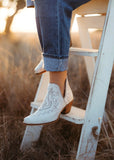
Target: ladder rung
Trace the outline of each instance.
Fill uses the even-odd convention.
[[[88,56],[95,57],[98,55],[98,50],[96,49],[90,49],[82,48],[70,47],[70,53],[74,55],[84,56]]]
[[[85,111],[85,110],[78,108],[74,106],[73,107],[72,105],[71,110],[68,114],[61,114],[60,117],[61,118],[76,124],[83,124],[84,123]],[[40,106],[42,102],[31,102],[31,107],[35,109],[39,108],[37,107]]]
[[[61,114],[60,116],[61,118],[76,124],[83,124],[84,122],[85,114],[85,110],[78,108],[74,106],[73,107],[72,105],[71,110],[68,114]]]

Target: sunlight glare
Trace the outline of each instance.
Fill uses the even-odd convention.
[[[36,32],[36,28],[35,17],[35,12],[34,8],[31,8],[27,9],[29,8],[25,8],[21,10],[15,15],[17,16],[15,16],[11,27],[11,31],[14,32]]]
[[[8,6],[9,0],[6,0],[2,2],[3,4],[3,6]]]
[[[15,12],[15,9],[14,8],[10,8],[9,10],[8,8],[8,16],[12,16]]]
[[[0,33],[2,33],[4,31],[6,23],[6,19],[8,14],[8,10],[5,8],[0,8],[0,23],[1,21],[0,26]]]
[[[71,32],[78,32],[79,31],[78,27],[77,20],[78,15],[75,15],[75,16],[71,30]]]

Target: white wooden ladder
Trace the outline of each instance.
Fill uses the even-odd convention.
[[[91,86],[87,105],[86,110],[83,110],[78,108],[74,106],[72,106],[71,112],[65,115],[60,114],[62,115],[60,117],[73,123],[79,124],[83,124],[77,153],[76,158],[76,160],[94,160],[99,136],[105,107],[106,99],[112,71],[114,60],[114,44],[113,46],[114,40],[114,0],[109,0],[108,7],[106,16],[101,40],[99,50],[94,50],[91,46],[90,39],[88,36],[88,32],[84,38],[87,40],[82,39],[81,42],[82,46],[86,49],[71,47],[69,52],[75,55],[83,55],[85,59],[86,62],[86,66],[89,79]],[[40,135],[43,126],[27,126],[25,132],[20,148],[22,150],[24,150],[28,148],[32,145],[32,142],[37,141]],[[42,75],[40,83],[34,100],[34,103],[31,103],[31,114],[37,110],[35,103],[41,104],[45,95],[47,88],[49,80],[49,73],[47,72]],[[88,31],[87,30],[87,26],[84,25],[86,20],[88,24],[89,22],[90,17],[86,18],[87,17],[80,17],[77,19],[81,34],[83,34]],[[88,5],[94,3],[98,0],[91,0],[88,4]],[[83,4],[83,8],[79,8],[78,12],[83,10],[84,5]],[[101,17],[100,17],[96,19],[100,21]],[[94,26],[90,23],[90,28]],[[94,57],[97,56],[96,61],[96,63]],[[99,2],[102,1],[104,0],[99,0]],[[81,39],[83,36],[80,35]],[[85,3],[85,6],[87,9],[86,4]],[[103,1],[108,2],[107,0]],[[83,29],[82,26],[82,22],[83,24]]]

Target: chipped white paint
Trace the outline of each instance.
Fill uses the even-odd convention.
[[[85,118],[85,121],[82,129],[80,141],[79,145],[76,159],[79,160],[94,160],[100,131],[102,121],[105,105],[108,89],[109,84],[112,70],[114,59],[114,44],[113,46],[114,38],[114,0],[110,0],[107,12],[107,14],[104,27],[100,45],[99,51],[96,63],[94,75],[90,92],[87,106]]]
[[[78,108],[74,106],[72,106],[70,113],[66,114],[61,114],[60,117],[61,118],[76,124],[83,124],[84,122],[85,114],[85,110]]]

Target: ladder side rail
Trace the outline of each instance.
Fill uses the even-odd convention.
[[[38,126],[37,125],[33,126],[28,126],[27,124],[25,131],[22,142],[20,148],[20,150],[25,150],[31,147],[33,142],[37,141],[39,139],[41,131],[43,127],[42,125]],[[34,101],[35,102],[37,102],[43,100],[44,96],[45,96],[48,84],[49,78],[49,73],[47,72],[43,74],[42,74],[40,82],[35,96]],[[36,109],[32,107],[30,114],[34,113]]]
[[[92,46],[90,36],[88,30],[88,28],[85,23],[82,22],[84,21],[79,21],[81,20],[77,18],[77,20],[79,28],[79,32],[81,44],[82,49],[83,48],[88,48],[92,49]],[[84,59],[86,67],[88,77],[90,85],[91,85],[93,76],[93,74],[95,66],[95,59],[92,57],[84,57]],[[83,18],[82,16],[81,18]]]
[[[98,15],[100,16],[96,15],[98,16],[91,16],[87,17],[89,16],[82,17],[78,17],[77,19],[81,24],[83,26],[82,24],[86,24],[86,26],[89,30],[89,28],[98,29],[102,29],[103,31],[103,27],[105,22],[106,15]],[[91,76],[91,82],[92,84],[92,72],[94,72],[94,69],[92,69],[96,67],[95,66],[90,69],[88,69],[90,65],[92,66],[91,64],[93,60],[93,58],[91,62],[91,58],[92,57],[96,57],[94,55],[96,54],[92,54],[91,53],[91,57],[89,57],[84,57],[85,62],[88,75],[88,77],[89,77]],[[105,113],[104,116],[103,120],[106,122],[108,122],[107,119],[107,117]],[[83,42],[83,39],[81,39],[81,42],[85,45]],[[105,11],[107,7],[105,5]],[[85,54],[85,56],[87,55],[89,54]],[[89,78],[89,82],[90,82],[90,78]],[[80,33],[82,31],[81,29]],[[98,5],[97,3],[96,5]]]
[[[82,128],[82,130],[79,145],[77,154],[76,159],[79,160],[94,160],[97,146],[99,135],[101,127],[106,100],[108,89],[109,84],[111,76],[112,69],[114,60],[114,55],[113,50],[114,52],[114,47],[112,43],[110,42],[114,42],[114,29],[113,31],[114,25],[114,20],[113,22],[114,16],[114,1],[112,0],[109,1],[109,3],[106,18],[103,31],[100,45],[99,50],[99,52],[96,63],[94,75],[91,88],[87,106],[85,118],[85,122]]]
[[[92,45],[88,29],[91,28],[96,28],[98,29],[103,28],[104,20],[105,20],[105,16],[96,16],[92,17],[78,17],[77,20],[79,28],[79,33],[82,47],[84,48],[88,48],[92,49]],[[90,85],[91,85],[93,76],[93,74],[95,66],[95,58],[91,56],[92,57],[84,57],[84,59],[86,67],[87,72]]]
[[[49,72],[45,72],[44,75],[43,73],[39,84],[38,89],[35,96],[34,102],[38,102],[43,100],[45,96],[48,86],[49,80]]]

